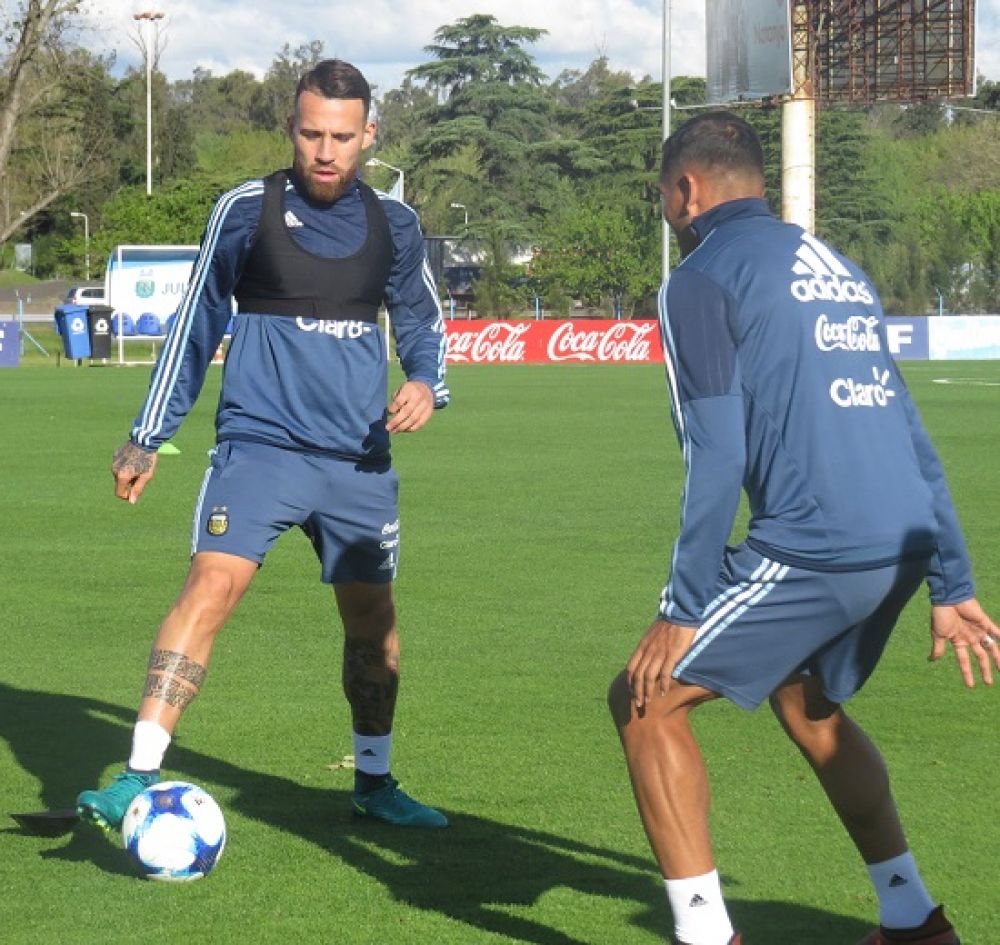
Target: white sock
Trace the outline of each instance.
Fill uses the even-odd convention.
[[[392,741],[392,734],[381,736],[366,736],[353,732],[353,738],[354,756],[356,769],[366,774],[375,776],[388,774],[390,770],[390,760]]]
[[[674,920],[676,938],[687,945],[728,945],[734,931],[723,900],[718,872],[714,870],[707,874],[695,877],[664,881]]]
[[[133,735],[131,754],[128,763],[128,769],[145,772],[156,771],[160,769],[165,752],[171,740],[171,735],[156,722],[139,720],[135,725]]]
[[[867,867],[879,901],[880,915],[880,924],[887,928],[899,929],[914,928],[922,925],[935,907],[923,882],[911,853],[907,852],[896,857]]]

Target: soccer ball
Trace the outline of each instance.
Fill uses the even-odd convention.
[[[122,835],[125,848],[134,864],[142,875],[153,880],[180,882],[198,879],[208,874],[216,865],[225,845],[226,831],[223,815],[217,803],[207,792],[194,784],[176,781],[153,784],[133,800],[122,822]]]

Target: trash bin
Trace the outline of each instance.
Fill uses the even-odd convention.
[[[91,356],[88,311],[86,306],[71,304],[64,304],[56,307],[55,312],[56,329],[62,338],[65,356],[71,359],[77,360]]]
[[[111,357],[111,317],[114,311],[112,307],[101,304],[91,304],[89,308],[89,337],[91,349],[91,358],[107,360]]]

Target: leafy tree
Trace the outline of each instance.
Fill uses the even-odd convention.
[[[891,230],[891,196],[879,183],[869,144],[871,133],[861,111],[826,110],[819,113],[817,124],[816,211],[817,233],[865,265],[873,249],[884,242]]]
[[[510,254],[513,233],[499,222],[491,222],[485,225],[481,242],[485,252],[480,275],[472,284],[478,314],[493,317],[508,317],[516,311],[525,308],[527,301],[527,292],[523,269],[512,264]]]
[[[111,139],[107,122],[109,98],[108,63],[68,44],[65,36],[78,10],[78,3],[67,0],[26,0],[15,7],[7,6],[0,36],[0,53],[5,71],[0,81],[0,243],[39,214],[49,212],[64,195],[108,172],[108,153]],[[47,221],[35,221],[47,229]]]
[[[553,289],[556,296],[566,292],[590,305],[596,305],[612,300],[631,313],[642,303],[648,303],[660,284],[658,231],[632,216],[621,206],[607,206],[593,201],[555,213],[544,226],[539,240],[538,253],[530,268],[531,275],[542,286],[546,304],[551,306]]]
[[[94,252],[108,254],[117,244],[138,243],[198,243],[212,207],[219,194],[217,183],[203,176],[189,179],[168,182],[154,189],[148,197],[143,186],[124,188],[103,208],[102,225],[94,240]]]
[[[945,296],[950,310],[963,312],[996,311],[1000,306],[1000,191],[974,193],[949,191],[939,188],[926,194],[918,206],[922,246],[927,253],[927,275],[932,285]]]
[[[243,132],[253,125],[253,104],[259,93],[259,82],[250,72],[236,70],[218,78],[208,70],[197,66],[191,79],[174,82],[171,89],[173,101],[185,109],[192,134],[211,133],[226,134]]]
[[[420,111],[419,118],[424,130],[412,142],[416,191],[431,189],[429,169],[439,168],[442,160],[470,145],[478,155],[479,167],[475,176],[482,188],[477,205],[488,206],[504,220],[526,219],[546,205],[545,193],[550,177],[531,162],[530,145],[549,136],[552,101],[541,86],[542,74],[519,43],[536,41],[545,31],[524,27],[499,25],[492,16],[476,15],[439,29],[434,35],[438,42],[426,49],[439,58],[408,71],[408,76],[421,81],[438,94],[440,103]]]
[[[250,105],[250,116],[255,126],[265,130],[276,130],[284,128],[288,117],[293,110],[295,89],[301,76],[324,59],[324,45],[322,41],[316,40],[293,48],[286,42],[271,64],[263,81],[254,92]]]
[[[426,46],[425,50],[436,59],[408,71],[407,75],[423,81],[449,98],[471,85],[480,83],[516,85],[520,84],[539,85],[544,77],[529,54],[522,48],[522,44],[535,42],[548,32],[542,29],[518,26],[502,27],[492,15],[476,14],[439,28],[434,35],[436,43]]]
[[[376,104],[376,114],[378,125],[378,147],[387,148],[410,141],[420,130],[419,117],[436,104],[436,99],[433,93],[427,88],[415,85],[412,76],[406,75],[400,88],[388,91]]]
[[[977,87],[977,94],[970,102],[970,106],[984,108],[989,110],[1000,111],[1000,81],[991,81],[980,77]]]
[[[627,89],[635,83],[632,76],[628,71],[614,72],[610,69],[608,56],[602,55],[590,63],[585,71],[573,70],[564,70],[550,86],[550,91],[554,96],[559,107],[571,110],[579,110],[600,96],[613,89]]]
[[[290,166],[292,155],[292,145],[284,132],[246,128],[230,133],[203,133],[196,139],[197,169],[189,176],[204,180],[220,193],[246,180],[262,177],[277,169]]]

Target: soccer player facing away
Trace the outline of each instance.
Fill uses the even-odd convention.
[[[932,660],[952,645],[966,686],[974,685],[973,662],[988,684],[999,661],[998,629],[975,600],[969,560],[941,466],[888,350],[880,302],[863,271],[801,228],[775,219],[763,198],[763,153],[754,131],[735,115],[714,111],[690,120],[664,143],[660,182],[664,213],[686,257],[660,290],[660,319],[673,416],[686,468],[681,525],[659,613],[608,692],[640,815],[666,884],[678,942],[688,945],[740,944],[724,905],[708,832],[709,785],[689,716],[696,707],[722,695],[750,710],[766,699],[786,733],[806,757],[868,868],[880,905],[880,927],[863,944],[955,945],[960,940],[941,909],[930,897],[906,844],[880,753],[842,707],[873,672],[900,611],[924,580],[930,586]],[[747,536],[737,548],[726,547],[743,486],[752,513]]]
[[[117,828],[133,796],[157,780],[161,762],[180,717],[203,685],[216,636],[246,591],[274,540],[294,525],[307,534],[321,563],[321,580],[332,585],[344,632],[343,687],[351,709],[356,767],[353,805],[357,814],[407,826],[444,827],[445,816],[405,794],[390,773],[391,732],[399,678],[399,646],[392,586],[400,550],[397,476],[390,464],[390,435],[418,431],[450,397],[444,381],[444,326],[418,220],[408,205],[379,195],[357,177],[362,153],[375,142],[368,83],[354,65],[327,59],[300,78],[288,130],[294,149],[293,167],[243,184],[219,198],[208,221],[191,280],[154,369],[149,390],[130,436],[112,460],[116,496],[135,504],[155,472],[158,447],[173,436],[196,399],[237,300],[240,307],[225,364],[216,420],[217,441],[194,512],[192,562],[183,590],[161,625],[152,650],[127,767],[106,789],[83,791],[77,800],[80,816],[104,828]],[[387,305],[405,381],[387,403],[387,344],[375,320],[381,303]]]

